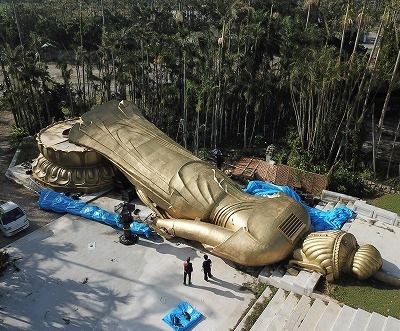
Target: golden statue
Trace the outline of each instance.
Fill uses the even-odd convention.
[[[343,273],[353,274],[359,279],[365,279],[375,274],[382,267],[382,259],[378,250],[373,245],[365,245],[359,246],[353,234],[338,230],[336,231],[327,231],[315,232],[308,235],[304,241],[301,248],[296,249],[293,254],[294,259],[290,261],[291,264],[299,266],[305,269],[313,270],[325,276],[329,283],[340,278]]]
[[[207,249],[217,255],[243,265],[258,266],[274,263],[283,260],[293,252],[297,244],[310,229],[310,222],[308,214],[302,205],[285,195],[280,193],[267,197],[257,197],[246,194],[229,178],[216,168],[196,157],[171,139],[144,118],[133,103],[112,101],[95,108],[82,116],[81,121],[73,126],[69,134],[69,141],[95,151],[111,161],[131,182],[136,188],[139,197],[156,215],[151,226],[158,232],[166,236],[176,236],[201,242]],[[362,279],[370,276],[383,265],[378,251],[373,246],[367,245],[359,248],[353,235],[340,231],[327,231],[310,234],[304,242],[302,248],[295,251],[293,264],[320,272],[330,280],[338,278],[342,272],[352,272]]]
[[[32,176],[35,181],[42,185],[47,186],[57,191],[68,192],[76,192],[89,193],[102,191],[112,188],[114,183],[113,181],[114,171],[112,164],[107,161],[103,156],[90,149],[81,147],[71,143],[68,140],[68,133],[70,129],[78,120],[74,119],[55,123],[45,128],[38,133],[36,137],[40,153],[38,158],[33,162],[32,167],[33,172]]]
[[[300,204],[283,194],[277,194],[268,198],[251,196],[245,193],[229,178],[216,168],[196,157],[171,139],[152,124],[140,113],[132,103],[112,101],[82,115],[81,123],[73,126],[69,134],[69,141],[92,149],[106,157],[125,174],[135,187],[141,200],[155,212],[157,216],[152,225],[157,231],[169,236],[176,236],[201,242],[207,249],[218,255],[243,265],[258,266],[277,262],[290,255],[301,238],[310,229],[310,220],[307,212]]]

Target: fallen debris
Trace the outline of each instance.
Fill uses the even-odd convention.
[[[9,255],[7,251],[6,250],[2,250],[1,252],[0,250],[0,272],[2,272],[7,268],[9,259]]]
[[[14,258],[10,260],[10,256],[8,252],[6,250],[2,250],[1,252],[0,250],[0,274],[7,269],[8,266],[12,266],[13,267],[15,272],[19,272],[20,270],[21,269],[17,266],[16,266],[15,262],[23,258]]]
[[[68,325],[69,325],[71,321],[69,320],[71,319],[66,318],[62,318],[65,324]]]

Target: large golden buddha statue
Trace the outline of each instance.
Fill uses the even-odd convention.
[[[295,246],[310,227],[310,220],[307,212],[300,204],[283,194],[277,194],[269,198],[257,197],[246,194],[230,179],[219,170],[196,157],[171,139],[144,118],[132,103],[112,101],[82,115],[81,123],[73,126],[69,134],[69,141],[93,149],[107,158],[124,173],[136,188],[140,199],[157,214],[152,227],[165,234],[198,241],[215,254],[243,265],[257,266],[278,262],[292,253]]]
[[[111,161],[134,185],[141,200],[156,213],[151,227],[165,236],[176,236],[201,242],[205,248],[222,257],[243,265],[258,266],[278,262],[288,257],[310,229],[310,222],[308,214],[302,205],[286,195],[279,193],[269,197],[257,197],[246,194],[229,178],[213,166],[199,159],[175,142],[144,118],[133,103],[113,101],[97,107],[82,116],[80,123],[74,125],[69,134],[69,142],[93,149]],[[354,237],[340,236],[334,231],[330,234],[311,234],[303,244],[303,248],[296,251],[294,258],[299,266],[315,270],[327,276],[330,281],[343,270],[347,270],[351,267],[346,258],[356,261],[362,260],[361,267],[362,278],[372,275],[376,268],[368,269],[369,256],[381,256],[372,249],[356,252],[357,245]]]

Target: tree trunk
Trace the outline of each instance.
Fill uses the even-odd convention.
[[[182,81],[183,87],[183,116],[184,120],[183,127],[183,139],[184,147],[187,148],[187,136],[188,132],[187,129],[188,113],[187,108],[187,104],[186,77],[186,53],[184,50],[183,57],[183,83]]]
[[[394,137],[393,141],[392,148],[389,160],[388,165],[386,176],[386,178],[389,178],[390,168],[392,160],[393,154],[395,147],[396,142],[398,134],[399,134],[400,124],[400,117],[399,115],[399,119],[396,130],[394,133]]]
[[[378,125],[378,131],[379,129],[378,136],[378,146],[379,146],[381,138],[384,120],[391,94],[394,84],[397,71],[399,66],[400,60],[400,49],[398,52],[396,61],[392,75],[391,80],[389,84],[388,91],[385,99],[380,118]]]
[[[371,117],[372,125],[372,155],[373,157],[372,162],[373,166],[374,180],[376,177],[376,152],[375,135],[375,127],[374,114],[374,110],[375,108],[373,104],[372,113],[372,119]]]
[[[257,124],[257,117],[255,113],[254,118],[252,129],[252,131],[249,142],[249,147],[253,146],[252,145],[255,132],[256,122]]]
[[[199,147],[199,130],[200,114],[200,110],[197,110],[196,123],[195,133],[194,150],[195,155],[198,155]]]
[[[17,28],[19,39],[22,50],[23,56],[23,60],[25,57],[25,53],[23,44],[22,39],[21,31],[18,18],[17,15],[15,6],[14,1],[11,1],[13,9],[15,21]],[[25,61],[23,61],[24,63],[25,65]]]
[[[246,105],[246,109],[244,121],[243,138],[243,148],[245,149],[247,146],[247,120],[249,111],[248,109],[248,105]]]
[[[348,16],[350,4],[350,0],[348,0],[347,7],[346,6],[346,11],[344,20],[343,25],[342,35],[340,47],[339,54],[338,62],[340,63],[341,61],[341,56],[343,49],[345,35],[345,31],[346,29]]]
[[[4,62],[1,56],[0,57],[0,63],[5,83],[7,89],[10,93],[11,99],[11,111],[13,115],[15,123],[17,127],[21,127],[22,124],[20,120],[18,112],[18,108],[17,108],[13,89],[10,78],[7,71],[6,71]]]
[[[354,45],[353,51],[351,55],[350,60],[352,63],[358,45],[358,41],[360,33],[363,18],[366,2],[366,0],[364,0],[364,1],[362,9],[359,20],[358,25],[357,32]]]
[[[311,3],[310,2],[308,6],[307,15],[305,29],[307,29],[309,21],[311,7]]]

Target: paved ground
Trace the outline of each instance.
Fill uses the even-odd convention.
[[[9,139],[11,125],[14,123],[11,112],[1,111],[0,114],[0,200],[10,200],[15,202],[21,206],[27,214],[29,219],[31,222],[31,226],[22,232],[10,238],[7,238],[0,234],[0,248],[4,246],[45,225],[58,216],[54,214],[40,210],[36,205],[37,195],[29,191],[22,186],[8,180],[4,175],[10,163],[15,151],[10,144],[10,137]]]
[[[400,257],[399,253],[400,243],[400,228],[381,222],[374,222],[374,224],[364,221],[355,219],[353,222],[349,223],[349,228],[347,231],[354,234],[359,244],[372,244],[380,251],[383,261],[382,271],[390,275],[400,278]]]
[[[245,281],[251,281],[253,278],[236,270],[221,259],[212,256],[214,280],[207,282],[203,281],[201,267],[203,252],[198,248],[189,246],[186,241],[167,241],[159,237],[150,240],[140,239],[138,244],[128,247],[123,246],[117,242],[119,232],[107,226],[72,216],[64,216],[59,219],[13,243],[8,249],[11,254],[22,258],[17,264],[21,271],[17,272],[8,271],[0,279],[0,321],[8,330],[42,330],[46,329],[89,330],[131,330],[135,331],[168,330],[167,326],[161,319],[172,308],[182,300],[186,300],[204,314],[205,318],[194,330],[228,330],[233,327],[253,296],[249,291],[242,291],[240,287]],[[189,255],[194,261],[193,285],[189,287],[182,284],[182,263]],[[118,201],[107,197],[102,197],[96,200],[96,204],[111,211]]]

